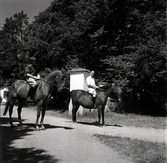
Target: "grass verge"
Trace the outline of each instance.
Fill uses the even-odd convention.
[[[167,157],[166,153],[167,148],[166,144],[162,143],[156,143],[145,141],[134,139],[127,138],[123,137],[115,137],[103,135],[97,135],[99,134],[93,136],[97,137],[95,138],[97,139],[108,146],[116,151],[121,155],[122,155],[131,159],[133,163],[166,163],[167,161]]]
[[[116,126],[114,125],[121,126],[130,126],[144,128],[148,128],[163,129],[167,129],[167,117],[155,117],[142,115],[130,114],[124,114],[112,112],[105,112],[105,124],[111,126]],[[97,122],[98,119],[97,110],[95,110],[91,112],[86,112],[83,116],[77,115],[77,121],[81,122],[92,123]],[[62,114],[59,111],[47,110],[46,114],[52,115],[52,116],[65,118],[72,119],[72,116],[70,115],[66,112]]]

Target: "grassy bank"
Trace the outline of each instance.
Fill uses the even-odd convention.
[[[110,125],[127,126],[131,126],[145,128],[166,129],[167,127],[167,117],[156,117],[140,115],[132,114],[123,114],[112,112],[106,112],[105,115],[105,121],[106,125]],[[97,110],[92,111],[94,112],[88,112],[83,115],[84,116],[77,115],[77,121],[82,122],[89,123],[93,123],[97,122],[98,118],[97,114]],[[62,114],[59,111],[47,110],[46,114],[52,115],[55,116],[62,117],[70,119],[73,117],[66,112]]]
[[[167,161],[167,157],[166,152],[167,147],[166,144],[162,143],[156,143],[145,141],[127,138],[121,137],[116,137],[101,135],[95,135],[96,139],[97,139],[116,151],[121,155],[132,160],[133,163],[166,163]]]

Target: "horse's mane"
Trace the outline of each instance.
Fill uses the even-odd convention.
[[[120,86],[119,87],[118,83],[113,83],[112,86],[113,84],[112,88],[113,92],[114,92],[120,95],[121,93],[122,95],[122,90]]]
[[[105,90],[109,88],[111,88],[111,91],[117,93],[117,94],[121,94],[122,92],[121,88],[120,87],[117,83],[108,84],[110,83],[107,84],[100,87],[100,90]]]
[[[52,77],[56,75],[54,74],[60,74],[61,72],[61,70],[55,70],[53,71],[47,75],[47,76],[43,79],[47,81],[48,80]]]

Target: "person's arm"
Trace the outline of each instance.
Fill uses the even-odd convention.
[[[30,77],[36,79],[34,80],[39,80],[40,79],[40,75],[39,74],[36,76],[30,75],[32,74],[27,73],[27,77]]]
[[[90,84],[87,86],[94,88],[94,89],[99,88],[99,87],[95,85]]]
[[[86,82],[88,87],[94,88],[95,89],[100,87],[96,86],[96,84],[92,84],[89,79],[88,77],[86,80]]]

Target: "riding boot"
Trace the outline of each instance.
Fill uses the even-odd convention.
[[[34,101],[34,97],[36,89],[36,87],[34,88],[35,87],[31,87],[29,91],[28,97],[29,95],[30,100]]]

